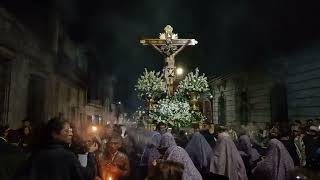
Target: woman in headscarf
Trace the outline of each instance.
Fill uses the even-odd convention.
[[[249,175],[250,177],[251,171],[256,165],[256,164],[260,157],[260,155],[256,149],[252,147],[252,145],[249,136],[245,135],[243,135],[239,137],[238,142],[238,149],[245,165],[248,177]]]
[[[271,139],[266,153],[266,157],[260,162],[258,163],[256,168],[253,171],[253,175],[254,179],[265,180],[288,180],[290,177],[290,173],[294,168],[294,163],[290,155],[285,147],[279,140],[275,139]]]
[[[214,174],[222,175],[227,177],[231,180],[247,180],[246,170],[242,159],[237,148],[236,147],[234,143],[229,136],[222,133],[220,133],[218,138],[217,143],[213,151],[214,155],[213,157],[213,161],[211,162],[210,171]]]
[[[162,159],[166,160],[170,160],[181,163],[184,167],[183,176],[183,180],[202,180],[202,178],[199,172],[194,165],[187,152],[182,148],[176,145],[176,144],[175,140],[173,136],[170,132],[165,132],[167,133],[163,134],[161,138],[159,150],[163,157]]]
[[[169,147],[166,152],[164,156],[165,161],[166,160],[169,160],[181,163],[184,167],[183,176],[182,180],[202,180],[202,176],[194,165],[187,152],[181,147],[174,145],[170,147]]]
[[[207,175],[210,171],[210,166],[213,154],[212,148],[210,146],[206,140],[203,135],[202,135],[198,132],[196,132],[192,137],[185,149],[186,151],[189,155],[194,164],[199,171],[203,177],[207,176]]]
[[[164,133],[161,137],[160,144],[160,148],[168,148],[172,146],[177,145],[173,136],[170,132],[168,132]]]

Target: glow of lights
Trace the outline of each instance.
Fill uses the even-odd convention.
[[[112,180],[111,176],[110,178],[109,176],[108,180]]]
[[[92,126],[92,131],[95,131],[93,132],[97,131],[97,127],[96,126]]]
[[[184,70],[180,67],[179,66],[176,70],[177,75],[179,76],[183,74]]]
[[[301,177],[300,176],[296,176],[296,179],[301,179]]]

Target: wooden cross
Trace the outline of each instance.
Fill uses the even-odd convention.
[[[169,25],[167,25],[164,29],[165,33],[160,33],[159,39],[144,39],[140,40],[140,43],[144,45],[151,45],[165,57],[165,66],[163,69],[165,79],[167,88],[167,95],[171,97],[174,93],[174,86],[173,86],[175,79],[176,75],[175,70],[176,70],[175,63],[175,56],[181,52],[186,46],[193,46],[197,44],[198,42],[194,39],[180,39],[178,38],[178,34],[174,34],[173,32],[173,28]]]

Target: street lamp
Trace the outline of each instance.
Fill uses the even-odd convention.
[[[213,110],[214,110],[213,106],[214,102],[213,104],[214,96],[212,94],[209,96],[210,104],[211,108],[210,106],[211,112],[211,123],[213,123],[214,119],[213,114]]]
[[[176,69],[177,76],[178,75],[179,76],[183,75],[184,71],[183,68],[179,67]]]

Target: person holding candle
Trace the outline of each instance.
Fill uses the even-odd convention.
[[[122,141],[121,136],[113,135],[109,138],[106,149],[103,153],[99,154],[97,158],[98,170],[99,177],[103,180],[117,180],[121,177],[124,177],[129,175],[130,169],[129,161],[127,156],[123,153],[119,151],[122,145]]]

